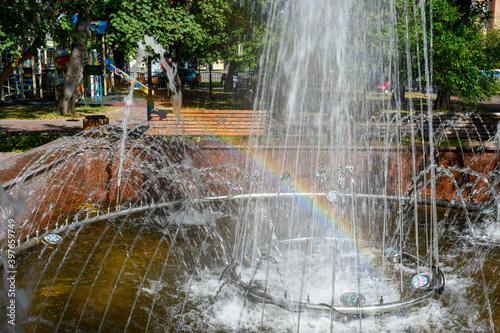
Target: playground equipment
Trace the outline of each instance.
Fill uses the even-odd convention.
[[[106,67],[113,73],[129,84],[131,84],[132,80],[131,76],[126,73],[115,66],[113,64],[110,60],[106,59]],[[139,89],[147,94],[148,94],[148,87],[138,81],[135,82],[135,87],[139,88]]]
[[[49,42],[44,47],[38,50],[36,55],[15,68],[13,72],[1,87],[0,92],[2,101],[32,98],[42,98],[46,97],[58,99],[63,89],[65,72],[70,58],[70,50],[57,50],[54,42]],[[106,66],[103,55],[107,53],[105,42],[105,36],[107,29],[107,21],[91,21],[90,26],[90,30],[96,34],[102,36],[102,52],[98,53],[97,51],[93,50],[89,52],[89,57],[90,61],[84,65],[84,74],[78,89],[80,98],[84,99],[88,96],[93,99],[102,101],[102,97],[107,95],[109,87],[113,86],[113,76],[106,71]],[[0,68],[7,66],[12,58],[18,51],[14,50],[1,54]],[[85,74],[85,66],[99,66],[101,69],[99,73],[92,69],[92,74]],[[70,19],[70,23],[76,22],[76,14],[72,14]],[[67,15],[65,14],[60,14],[59,19]],[[115,72],[111,68],[110,72]],[[86,75],[90,75],[87,80]]]
[[[21,65],[16,67],[4,83],[0,90],[1,100],[4,101],[7,99],[21,99],[37,97],[42,98],[44,93],[42,83],[43,73],[42,75],[43,59],[43,50],[39,50],[37,56],[27,60]],[[13,52],[1,53],[1,67],[7,66],[11,58],[16,54]]]

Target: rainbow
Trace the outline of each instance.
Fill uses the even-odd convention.
[[[372,249],[367,246],[365,242],[358,242],[357,239],[362,239],[361,235],[357,235],[352,222],[347,218],[342,218],[335,214],[335,205],[329,200],[322,200],[321,198],[327,199],[328,195],[332,196],[336,192],[322,193],[311,193],[310,185],[304,180],[284,172],[280,161],[274,161],[256,153],[250,153],[251,149],[246,149],[245,154],[241,146],[235,145],[222,138],[210,139],[210,146],[215,146],[228,151],[232,158],[239,160],[245,160],[249,170],[260,175],[265,182],[272,185],[271,187],[278,189],[280,194],[285,194],[292,195],[298,202],[301,207],[312,211],[313,219],[327,231],[339,238],[346,240],[352,249],[358,249],[361,256],[365,258],[367,262],[372,262],[369,258],[373,257]],[[295,181],[287,181],[286,177],[291,177]],[[330,199],[335,202],[335,197]]]

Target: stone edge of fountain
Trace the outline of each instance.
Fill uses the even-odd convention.
[[[65,139],[63,138],[59,138],[53,141],[20,154],[4,160],[0,164],[0,182],[4,189],[12,185],[11,184],[24,168],[29,165],[31,161],[39,157],[47,151],[56,147]]]

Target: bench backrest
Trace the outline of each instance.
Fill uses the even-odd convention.
[[[264,132],[266,121],[266,111],[242,110],[181,110],[181,116],[179,119],[171,113],[167,112],[153,112],[151,116],[151,123],[164,135],[208,136],[261,136]]]
[[[433,133],[435,137],[439,137],[445,139],[466,139],[486,141],[495,138],[500,121],[500,113],[487,112],[467,113],[445,112],[433,112],[432,123]],[[420,115],[416,117],[418,132],[425,137],[429,137],[429,124],[427,115]]]

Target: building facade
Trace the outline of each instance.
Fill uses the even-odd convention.
[[[488,29],[496,28],[500,28],[500,0],[490,0],[488,3],[488,11],[492,11],[492,17],[490,21],[487,26]]]

